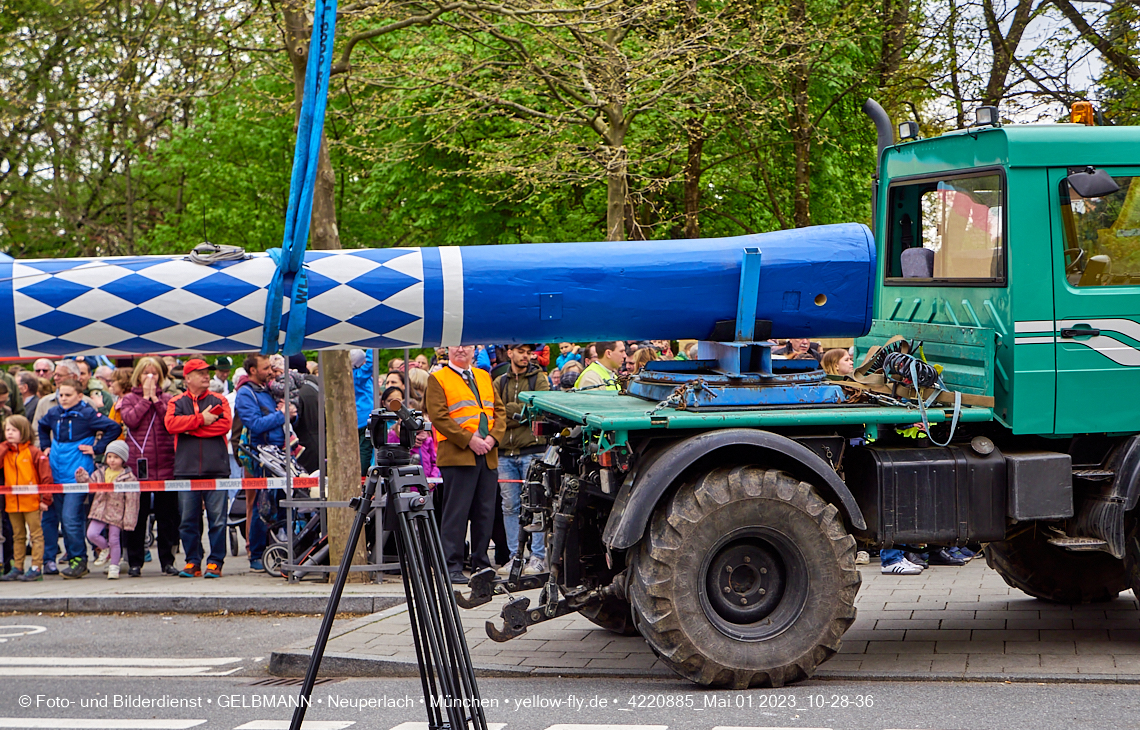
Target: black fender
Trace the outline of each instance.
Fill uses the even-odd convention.
[[[853,495],[831,466],[809,448],[789,438],[769,431],[741,428],[708,431],[671,443],[644,456],[635,476],[624,483],[617,497],[603,534],[603,542],[612,549],[629,549],[641,540],[649,520],[660,499],[683,472],[698,461],[722,451],[734,451],[723,455],[735,459],[729,463],[755,463],[783,469],[798,478],[813,484],[823,498],[835,504],[849,525],[858,530],[866,530],[866,522]],[[742,449],[748,458],[744,461],[738,460]]]
[[[1108,467],[1115,472],[1112,497],[1124,497],[1124,512],[1132,511],[1140,501],[1140,435],[1133,435],[1126,438],[1116,446],[1108,460]]]

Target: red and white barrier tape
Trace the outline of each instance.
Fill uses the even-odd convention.
[[[206,479],[99,483],[93,482],[84,484],[78,483],[60,484],[0,486],[0,495],[62,494],[108,492],[174,492],[197,491],[223,491],[247,489],[284,489],[286,485],[286,478],[246,478],[242,479]],[[293,489],[305,489],[319,487],[319,477],[294,477],[292,481]],[[426,481],[435,484],[441,483],[442,479],[429,476]]]

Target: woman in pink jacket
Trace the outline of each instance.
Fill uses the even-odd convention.
[[[128,467],[140,481],[169,480],[173,478],[174,456],[174,438],[164,426],[164,416],[172,395],[164,364],[156,357],[143,357],[135,366],[131,379],[131,391],[123,396],[117,405],[127,432],[125,439],[129,447]],[[179,535],[180,516],[178,494],[171,492],[142,492],[137,527],[124,533],[129,567],[128,576],[140,576],[146,555],[145,540],[148,515],[154,513],[157,523],[157,542],[159,563],[164,574],[177,575],[174,559]]]

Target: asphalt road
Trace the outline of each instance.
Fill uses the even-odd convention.
[[[0,728],[77,728],[177,730],[181,728],[264,730],[287,727],[300,682],[269,677],[263,667],[270,650],[317,630],[316,617],[46,616],[8,614],[0,619]],[[715,728],[822,728],[861,730],[1088,730],[1140,728],[1140,694],[1134,686],[1098,684],[807,682],[783,690],[706,691],[680,681],[633,681],[558,678],[524,679],[479,679],[490,729],[504,723],[507,730],[597,730],[622,728],[708,730]],[[338,679],[317,686],[306,727],[321,730],[413,730],[427,719],[418,679]]]

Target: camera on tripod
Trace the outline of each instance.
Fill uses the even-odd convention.
[[[420,411],[413,411],[402,405],[396,412],[385,409],[375,409],[370,416],[368,426],[368,434],[376,454],[376,466],[401,466],[416,463],[410,451],[415,445],[417,433],[430,430],[430,424]],[[393,426],[398,424],[399,443],[388,443],[388,435]]]

